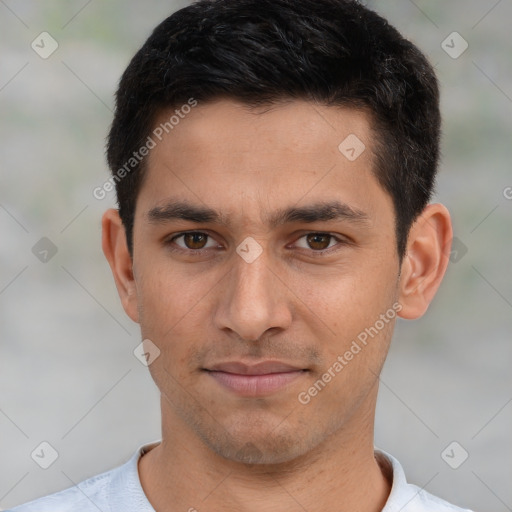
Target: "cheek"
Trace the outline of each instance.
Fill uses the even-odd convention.
[[[138,282],[138,296],[139,318],[142,336],[152,340],[162,351],[164,342],[167,337],[172,336],[172,332],[174,327],[184,315],[184,301],[177,300],[176,295],[177,295],[176,288],[169,284],[169,277],[165,272],[161,273],[156,271],[156,265],[153,272],[147,271],[142,274]]]
[[[207,292],[207,284],[196,275],[190,275],[180,272],[180,268],[167,261],[157,261],[153,259],[150,263],[146,265],[138,275],[137,284],[138,300],[144,326],[161,336],[170,330],[180,321],[185,321],[194,315],[194,310],[200,305],[201,299]]]
[[[303,276],[295,281],[295,289],[300,290],[300,298],[312,307],[313,311],[319,311],[336,321],[339,315],[346,320],[349,317],[364,319],[366,314],[382,307],[394,296],[397,280],[397,272],[387,262],[379,262],[380,256],[374,256],[371,261],[364,261],[353,258],[338,268],[334,267],[331,271],[320,276]]]
[[[181,368],[180,372],[188,366],[194,358],[194,348],[205,343],[205,326],[209,320],[205,316],[205,309],[208,305],[210,294],[216,292],[212,287],[219,284],[217,279],[208,280],[203,274],[201,277],[183,274],[171,269],[167,262],[159,266],[153,261],[153,265],[149,265],[140,274],[138,282],[138,295],[140,326],[143,338],[149,339],[159,347],[161,355],[153,366],[165,365],[169,372],[174,374],[176,369]]]
[[[390,332],[396,312],[393,308],[398,296],[397,273],[389,263],[380,263],[376,257],[370,264],[364,265],[361,261],[361,267],[333,275],[320,286],[318,280],[313,287],[311,279],[298,287],[298,295],[305,305],[302,314],[316,317],[323,334],[318,336],[318,341],[323,345],[327,357],[332,359],[345,352],[360,334],[364,342],[364,333],[373,327],[377,322],[378,334],[374,338],[385,339],[390,338]],[[390,311],[383,326],[379,320],[386,311]]]
[[[310,398],[319,415],[328,415],[335,411],[342,415],[348,413],[348,409],[365,397],[374,384],[380,372],[388,351],[397,311],[393,306],[395,301],[392,282],[388,279],[379,283],[369,284],[363,279],[344,279],[334,284],[324,293],[309,298],[308,306],[322,318],[321,331],[314,331],[313,336],[321,350],[323,363],[311,377],[310,387],[303,389],[302,398]]]

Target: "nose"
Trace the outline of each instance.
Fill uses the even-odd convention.
[[[280,274],[278,266],[272,264],[268,255],[268,251],[264,250],[254,261],[249,262],[237,254],[233,256],[235,260],[232,270],[226,275],[221,298],[216,311],[215,320],[217,328],[231,331],[244,341],[258,341],[268,330],[285,330],[291,325],[292,313],[289,301],[292,294],[286,284],[285,276]]]

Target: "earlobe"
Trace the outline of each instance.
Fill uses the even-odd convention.
[[[426,311],[440,285],[445,273],[449,260],[449,253],[453,234],[450,215],[446,207],[441,204],[430,204],[423,211],[411,228],[408,239],[407,252],[402,263],[400,282],[400,302],[403,306],[398,316],[408,319],[415,319],[421,317]]]
[[[125,230],[120,217],[118,210],[110,209],[104,213],[102,220],[102,245],[103,251],[109,263],[122,304],[125,311],[134,322],[138,322],[138,315],[136,285],[133,272],[133,262],[127,244]]]

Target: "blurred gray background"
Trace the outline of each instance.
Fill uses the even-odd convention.
[[[100,220],[103,210],[116,204],[113,193],[98,201],[91,192],[108,178],[104,155],[104,140],[112,118],[113,96],[121,73],[157,23],[187,2],[98,0],[29,2],[25,0],[0,0],[0,508],[6,508],[69,486],[126,461],[140,445],[160,438],[158,394],[146,368],[132,355],[140,341],[138,328],[123,313],[107,263],[100,248]],[[410,481],[450,501],[475,510],[502,512],[512,509],[512,374],[512,279],[511,275],[512,163],[512,35],[512,0],[473,1],[392,0],[368,2],[424,50],[435,66],[441,82],[444,123],[443,158],[436,199],[448,205],[454,221],[456,248],[443,285],[426,315],[418,321],[399,321],[383,376],[377,413],[376,445],[399,458]],[[60,456],[47,470],[40,468],[30,455],[44,442],[50,443]]]

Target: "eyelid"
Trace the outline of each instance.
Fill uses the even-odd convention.
[[[352,242],[348,237],[327,232],[321,231],[308,231],[303,233],[292,243],[294,243],[309,235],[317,234],[319,235],[330,236],[338,243],[333,246],[326,249],[315,251],[314,249],[298,248],[303,251],[307,251],[309,254],[321,256],[336,250],[340,246],[348,245]],[[215,240],[215,237],[207,231],[195,230],[190,230],[174,234],[164,240],[164,244],[170,246],[177,239],[185,235],[193,233],[201,234],[205,235],[209,238]],[[210,247],[199,249],[189,249],[178,246],[176,248],[172,247],[171,250],[175,251],[184,252],[191,254],[199,254],[216,248]]]
[[[340,246],[349,244],[349,241],[344,237],[327,232],[317,231],[311,231],[303,234],[298,237],[294,243],[295,244],[300,240],[309,235],[316,235],[327,236],[337,242],[336,244],[331,247],[321,250],[317,250],[305,248],[298,248],[307,252],[311,254],[316,255],[325,255],[333,251],[338,250]]]
[[[196,234],[200,234],[204,235],[210,239],[215,240],[215,238],[209,233],[205,231],[195,230],[191,230],[177,233],[165,239],[164,242],[165,245],[169,245],[177,239],[189,234],[195,233]],[[189,249],[178,246],[177,250],[184,251],[190,253],[196,253],[198,254],[202,252],[207,251],[215,247],[210,247],[199,249],[193,250],[195,249]]]

